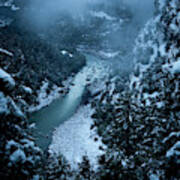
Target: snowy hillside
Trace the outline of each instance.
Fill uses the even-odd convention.
[[[64,1],[54,0],[0,0],[0,149],[0,179],[5,180],[143,180],[180,180],[180,44],[180,0],[111,0],[68,0]]]

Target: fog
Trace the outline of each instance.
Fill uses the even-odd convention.
[[[38,26],[44,26],[48,27],[48,25],[53,23],[63,14],[68,14],[74,18],[77,17],[81,17],[87,12],[89,8],[94,6],[95,7],[99,4],[103,3],[104,4],[110,9],[111,9],[113,5],[113,3],[115,8],[119,6],[119,7],[123,5],[121,4],[126,4],[131,10],[135,16],[136,19],[139,20],[143,21],[147,19],[147,16],[151,17],[152,13],[152,5],[153,0],[100,0],[31,0],[27,2],[27,6],[32,10],[30,11],[25,12],[23,16],[32,24]],[[78,20],[78,18],[75,19]]]
[[[154,8],[154,0],[124,0],[124,4],[125,2],[130,8],[134,15],[135,19],[141,21],[141,23],[145,23],[147,20],[148,19],[152,17],[154,12],[153,10]]]
[[[86,11],[89,5],[94,5],[102,2],[107,0],[31,0],[30,2],[29,0],[28,7],[32,10],[25,13],[27,14],[23,14],[28,18],[29,21],[34,21],[32,22],[36,25],[44,26],[48,26],[48,24],[54,22],[60,15],[64,14],[68,14],[74,17],[83,15]]]
[[[133,43],[135,37],[137,37],[138,33],[143,27],[148,20],[153,17],[154,11],[154,0],[124,0],[119,4],[124,3],[127,7],[130,12],[131,12],[132,16],[132,18],[128,24],[124,29],[124,31],[120,31],[115,34],[111,34],[110,36],[112,36],[109,38],[112,38],[111,41],[114,45],[117,44],[119,45],[120,44],[128,46],[131,44],[129,43]]]
[[[55,28],[54,24],[61,22],[60,17],[64,17],[64,15],[72,17],[68,20],[67,29],[62,32],[61,28],[59,29],[60,33],[58,42],[61,43],[60,37],[67,37],[67,38],[64,42],[73,42],[81,38],[81,34],[79,37],[79,33],[83,28],[85,35],[89,33],[89,27],[92,25],[89,22],[89,18],[93,18],[86,12],[88,12],[93,9],[96,11],[103,11],[105,10],[107,14],[114,17],[119,21],[120,17],[117,12],[119,10],[121,11],[123,8],[127,10],[127,15],[129,11],[131,16],[130,21],[125,24],[122,28],[118,21],[115,22],[117,27],[120,29],[114,30],[114,21],[107,21],[102,19],[100,26],[94,26],[94,29],[91,29],[91,41],[94,41],[94,37],[98,36],[97,34],[107,31],[106,27],[108,22],[109,30],[108,34],[100,40],[100,44],[95,43],[95,49],[97,49],[97,46],[101,47],[101,50],[105,51],[109,50],[114,51],[125,52],[126,56],[121,56],[125,64],[124,65],[118,60],[118,65],[113,61],[116,68],[120,67],[120,66],[129,71],[131,65],[130,60],[132,63],[132,55],[128,53],[131,53],[134,45],[135,38],[136,38],[139,32],[147,21],[149,19],[153,16],[154,7],[154,0],[90,0],[30,0],[28,6],[28,11],[23,15],[27,17],[33,31],[37,27],[41,30],[46,30],[42,32],[48,33]],[[77,34],[73,34],[72,24],[76,24],[77,29],[76,30]],[[83,26],[79,26],[79,22],[82,16],[84,19]],[[98,32],[98,28],[102,30]],[[91,49],[90,44],[87,44]],[[31,9],[29,12],[29,8]],[[116,13],[113,12],[116,11]]]

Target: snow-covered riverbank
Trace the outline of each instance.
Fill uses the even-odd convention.
[[[93,110],[90,105],[81,105],[78,109],[74,115],[61,125],[54,131],[51,145],[49,147],[49,152],[57,154],[63,154],[69,162],[74,169],[80,161],[81,162],[83,156],[87,155],[90,160],[90,162],[95,168],[97,163],[97,157],[103,153],[99,148],[100,146],[103,147],[101,140],[101,138],[96,135],[91,129],[91,124],[92,126],[93,121],[91,117]],[[107,64],[102,60],[98,60],[93,56],[87,55],[88,60],[88,64],[81,73],[81,79],[77,79],[82,83],[85,79],[85,85],[90,84],[96,87],[96,92],[102,84],[103,80],[108,74],[109,69]],[[76,97],[76,93],[78,93],[80,86],[74,94]],[[90,89],[91,93],[95,93],[95,92]],[[73,103],[75,102],[70,102]]]
[[[52,90],[49,90],[49,83],[48,81],[44,81],[39,91],[38,90],[37,104],[33,105],[32,104],[29,108],[28,106],[28,112],[31,113],[36,112],[40,110],[45,107],[49,106],[54,100],[64,97],[69,91],[69,88],[68,88],[72,82],[74,78],[71,75],[67,80],[62,82],[62,87],[55,85],[52,88]],[[46,92],[51,91],[48,93]]]
[[[98,136],[94,132],[90,130],[91,125],[93,121],[91,117],[93,111],[90,106],[91,105],[87,105],[85,106],[81,106],[75,114],[67,121],[56,129],[53,134],[53,138],[52,143],[49,148],[49,151],[58,154],[63,154],[69,162],[73,168],[75,168],[77,164],[81,162],[83,156],[88,156],[92,165],[96,165],[97,163],[97,156],[102,154],[103,153],[99,148],[99,146],[103,146],[100,137],[96,137]],[[97,141],[93,140],[97,138],[98,139]]]

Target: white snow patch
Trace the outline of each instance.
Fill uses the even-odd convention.
[[[40,176],[38,175],[34,175],[32,180],[39,180],[40,178]]]
[[[48,84],[50,84],[46,81],[44,81],[40,89],[37,100],[38,101],[38,105],[33,106],[35,105],[30,106],[28,110],[29,112],[33,112],[37,111],[46,106],[52,103],[55,99],[60,98],[61,95],[65,95],[64,94],[60,94],[60,91],[63,90],[64,90],[65,93],[65,88],[57,87],[59,86],[54,85],[53,88],[49,94],[47,94]],[[69,81],[68,79],[67,81]],[[64,83],[66,83],[65,81]]]
[[[100,51],[99,54],[101,57],[106,58],[113,58],[119,55],[119,51],[113,52],[108,52]]]
[[[31,123],[29,126],[29,129],[33,129],[37,126],[36,125],[35,123]]]
[[[159,107],[159,109],[163,107],[164,106],[164,102],[162,100],[161,102],[157,102],[156,105],[158,109]]]
[[[172,147],[167,151],[166,156],[167,157],[169,158],[170,157],[174,155],[180,155],[180,151],[177,149],[180,149],[180,141],[177,142],[177,143],[172,146],[174,147]]]
[[[179,28],[176,24],[172,23],[171,23],[169,27],[171,28],[169,29],[172,29],[175,33],[179,33]]]
[[[178,61],[177,61],[172,64],[172,67],[171,72],[173,73],[177,73],[175,74],[180,73],[180,59],[179,57]]]
[[[10,160],[15,163],[20,161],[25,162],[26,160],[26,156],[24,152],[25,151],[23,151],[19,149],[18,149],[10,156]]]
[[[127,162],[124,160],[121,161],[123,167],[127,167]]]
[[[116,20],[116,18],[111,16],[106,13],[102,11],[97,11],[99,12],[95,11],[91,11],[90,14],[95,17],[98,18],[102,18],[107,20],[112,21]]]
[[[159,92],[155,91],[157,92],[151,93],[153,94],[145,93],[143,94],[144,98],[145,99],[152,98],[156,98],[159,94]]]
[[[71,57],[72,59],[73,55],[74,54],[69,53],[69,57]]]
[[[26,145],[23,146],[27,148],[34,147],[35,146],[34,142],[27,139],[24,139],[20,141]]]
[[[65,50],[63,50],[60,52],[64,55],[68,54],[69,53]]]
[[[54,133],[52,143],[49,148],[51,152],[58,154],[62,153],[75,169],[77,163],[81,162],[81,161],[82,156],[86,155],[89,157],[91,164],[95,166],[96,168],[97,162],[97,156],[102,154],[102,152],[99,148],[100,144],[102,147],[102,143],[99,137],[97,138],[99,139],[96,143],[92,138],[94,135],[93,131],[90,130],[90,127],[93,121],[91,117],[93,111],[90,107],[90,105],[86,105],[88,106],[84,106],[80,107],[76,114],[67,121],[57,129]]]
[[[13,54],[13,53],[5,49],[0,48],[0,53],[7,55],[11,57],[15,56]],[[0,23],[1,23],[1,22],[0,21]]]
[[[101,59],[102,60],[95,60],[94,62],[90,62],[90,64],[88,64],[86,69],[84,70],[87,71],[87,76],[90,81],[88,82],[89,84],[88,89],[91,93],[93,95],[105,88],[105,81],[110,73],[110,69],[109,64],[105,61]],[[88,55],[85,56],[92,59],[94,58],[94,56]]]
[[[171,132],[173,133],[169,133],[171,134],[163,140],[163,143],[166,143],[166,141],[174,136],[180,138],[180,132]]]
[[[63,50],[61,52],[62,55],[67,55],[72,58],[73,56],[73,54],[68,52],[69,51]]]
[[[11,140],[7,142],[6,146],[6,150],[10,150],[12,146],[14,146],[18,147],[20,145],[18,143],[13,140]]]
[[[11,7],[12,12],[13,11],[17,11],[20,10],[20,7],[16,6],[13,4]]]
[[[15,82],[13,78],[12,79],[11,75],[6,72],[2,69],[0,67],[0,79],[4,81],[2,82],[8,83],[6,84],[12,88],[15,86]]]
[[[26,86],[22,86],[25,92],[29,94],[32,94],[32,89]]]
[[[24,115],[20,108],[16,105],[14,101],[10,98],[11,106],[12,104],[14,114],[15,114],[20,117],[24,117]]]
[[[9,0],[5,2],[4,1],[4,6],[7,7],[11,7],[14,1],[15,0]]]
[[[11,109],[11,113],[13,112],[15,114],[20,117],[24,117],[24,115],[20,109],[10,97],[5,97],[3,93],[1,91],[0,94],[0,114],[2,113],[9,114]],[[9,106],[10,104],[10,108]]]

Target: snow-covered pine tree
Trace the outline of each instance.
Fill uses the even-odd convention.
[[[135,179],[180,179],[179,163],[180,153],[179,149],[180,145],[179,139],[180,137],[179,131],[180,127],[179,121],[180,117],[180,62],[179,56],[180,50],[179,37],[180,37],[179,14],[180,0],[172,0],[170,1],[157,1],[159,14],[153,19],[149,21],[139,36],[136,42],[135,53],[135,63],[136,67],[134,73],[131,77],[129,87],[122,92],[115,92],[111,95],[112,88],[104,90],[96,106],[96,112],[93,116],[95,119],[94,124],[97,129],[98,134],[102,136],[102,140],[108,147],[104,154],[100,159],[100,166],[98,171],[99,179],[128,179],[126,178]],[[113,100],[119,96],[118,101]],[[106,108],[111,106],[111,109]],[[115,109],[119,110],[116,113]]]
[[[5,96],[3,92],[0,92],[0,142],[1,140],[0,147],[0,179],[20,179],[24,180],[31,179],[36,176],[40,177],[41,171],[41,151],[35,144],[33,139],[30,135],[28,129],[27,122],[24,115],[20,109],[15,104],[11,97]]]

